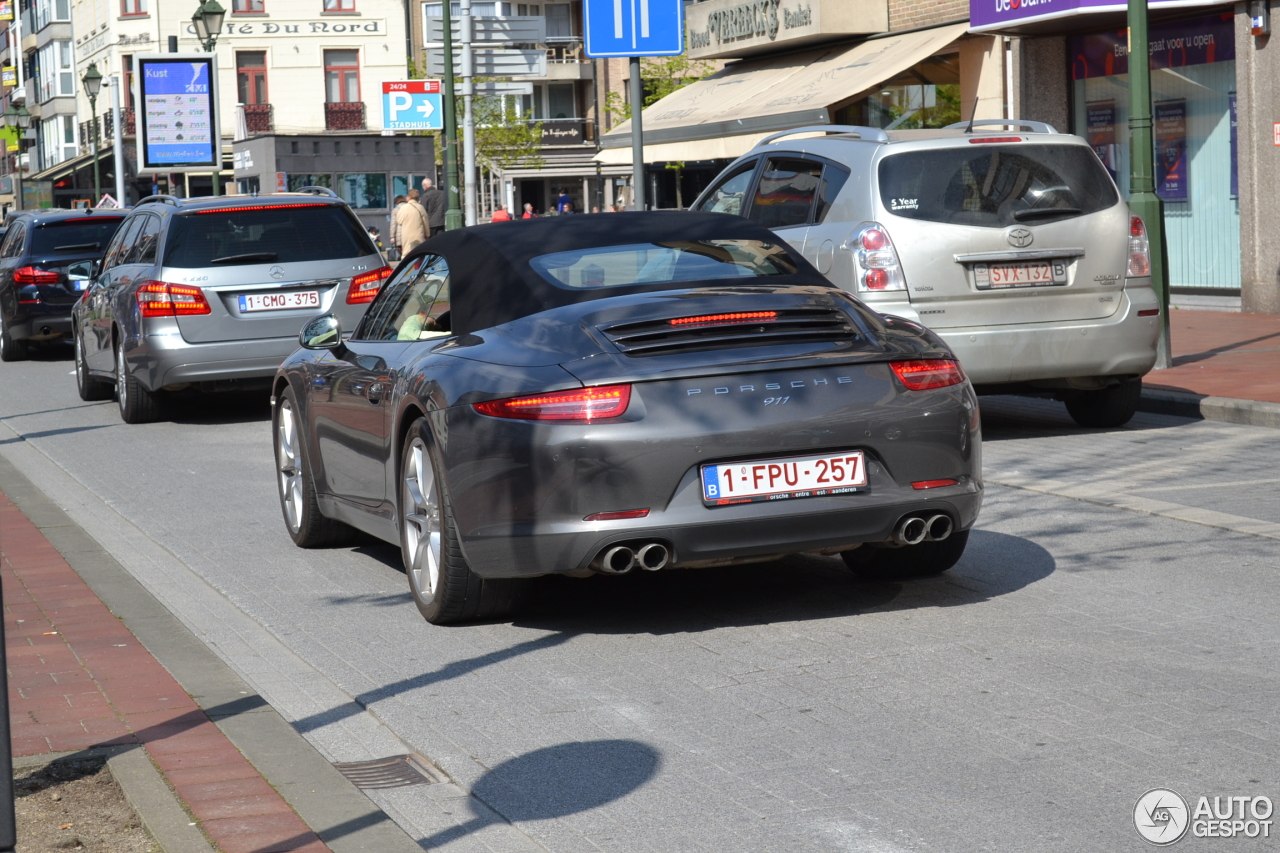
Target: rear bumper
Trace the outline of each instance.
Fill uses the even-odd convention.
[[[15,340],[41,340],[69,336],[72,330],[71,313],[71,305],[65,306],[34,306],[35,310],[23,314],[22,319],[7,326],[10,336]]]
[[[1102,320],[1037,324],[960,327],[934,330],[956,354],[973,385],[989,385],[1087,377],[1143,375],[1151,370],[1156,360],[1156,344],[1161,327],[1160,316],[1138,317],[1139,310],[1159,309],[1160,303],[1154,289],[1130,286],[1118,294],[1119,304],[1115,313]],[[875,303],[871,305],[877,312],[904,317],[927,326],[910,303]]]
[[[126,357],[136,378],[147,388],[154,391],[170,385],[200,382],[268,378],[273,377],[280,364],[298,347],[296,338],[194,344],[187,342],[176,331],[168,334],[148,334],[137,340],[132,347],[126,346]]]

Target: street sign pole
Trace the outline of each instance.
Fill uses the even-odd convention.
[[[465,199],[464,208],[466,225],[471,226],[477,224],[476,184],[477,180],[473,96],[474,56],[472,45],[473,19],[471,15],[471,0],[461,0],[461,22],[460,31],[462,46],[461,54],[463,79],[462,84],[464,108],[463,128],[464,184]]]
[[[447,206],[445,221],[445,230],[454,230],[463,226],[462,213],[459,205],[456,122],[456,109],[452,45],[451,0],[442,0],[443,38],[444,88],[443,101],[444,125],[444,164],[446,180]]]
[[[12,853],[16,846],[16,821],[14,799],[9,697],[7,678],[7,656],[3,626],[0,624],[0,853]],[[3,613],[3,595],[0,591],[0,613]]]
[[[1163,224],[1163,201],[1155,192],[1153,132],[1147,0],[1128,0],[1129,47],[1129,64],[1130,194],[1129,205],[1132,211],[1143,220],[1150,245],[1152,283],[1161,301],[1161,332],[1157,347],[1156,369],[1172,367],[1169,327],[1168,255]]]
[[[637,211],[645,211],[645,174],[643,155],[643,138],[642,121],[643,99],[643,83],[641,77],[641,63],[639,57],[631,57],[629,61],[630,73],[631,126],[633,163],[632,177],[633,191],[633,209]]]

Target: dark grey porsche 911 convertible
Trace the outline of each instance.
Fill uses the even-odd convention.
[[[878,315],[827,281],[795,251],[752,221],[720,214],[630,213],[482,225],[433,237],[405,259],[347,340],[333,317],[315,318],[301,333],[301,348],[281,366],[273,391],[275,445],[282,510],[291,536],[302,548],[334,543],[356,528],[400,546],[414,597],[424,616],[435,624],[497,615],[510,607],[522,578],[727,565],[801,552],[839,554],[860,575],[905,577],[945,572],[960,558],[981,503],[979,414],[975,394],[943,341],[919,325]]]

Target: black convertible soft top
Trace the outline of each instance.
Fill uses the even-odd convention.
[[[629,293],[693,287],[699,283],[687,281],[663,282],[601,288],[564,288],[551,283],[530,266],[531,259],[551,253],[618,245],[716,239],[723,240],[753,240],[786,245],[777,235],[752,221],[729,214],[671,211],[561,216],[485,224],[451,231],[432,237],[406,256],[405,262],[428,253],[444,257],[449,267],[451,330],[464,335],[556,307]],[[769,277],[768,284],[831,285],[797,253],[787,248],[797,267],[797,273]],[[708,283],[722,287],[726,282],[722,280]]]

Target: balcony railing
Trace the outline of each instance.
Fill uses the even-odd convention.
[[[246,124],[246,128],[249,133],[270,133],[273,129],[273,104],[247,104],[243,106]],[[361,118],[361,126],[363,126],[363,118]]]
[[[98,117],[99,143],[104,145],[114,140],[114,127],[112,114],[108,112]],[[79,123],[81,145],[81,151],[87,153],[92,150],[93,138],[93,124],[89,121]],[[135,122],[136,113],[134,109],[121,109],[124,128],[124,135],[127,137],[136,135]]]
[[[326,130],[365,130],[365,104],[361,102],[327,102],[325,106]]]

